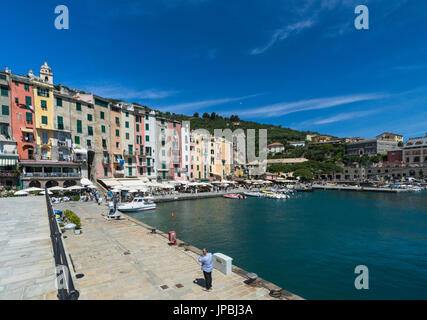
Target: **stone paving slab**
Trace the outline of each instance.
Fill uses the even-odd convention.
[[[50,237],[50,233],[45,197],[30,196],[21,198],[0,198],[0,218],[1,222],[0,243],[0,300],[31,299],[56,299],[55,276],[55,267]]]
[[[278,300],[269,296],[269,290],[262,287],[250,286],[244,283],[246,279],[233,272],[229,277],[214,269],[213,274],[213,292],[205,292],[199,284],[193,282],[197,279],[203,279],[203,274],[197,261],[198,255],[177,246],[169,246],[166,238],[158,234],[152,234],[149,230],[127,218],[119,220],[107,221],[100,213],[109,211],[106,206],[88,202],[71,202],[54,205],[55,209],[72,209],[82,220],[82,234],[76,235],[71,231],[64,232],[64,240],[66,252],[71,255],[75,268],[75,274],[84,274],[79,278],[74,277],[74,285],[80,293],[80,299],[191,299],[217,299],[226,300],[231,299],[242,300],[269,299]],[[181,288],[177,288],[176,284],[182,284]]]

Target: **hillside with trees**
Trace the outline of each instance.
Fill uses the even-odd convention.
[[[258,133],[258,129],[267,129],[267,143],[280,142],[284,144],[288,141],[297,140],[305,140],[306,134],[316,134],[315,132],[307,131],[299,131],[288,128],[285,128],[280,125],[262,124],[257,122],[241,120],[236,114],[229,117],[224,117],[219,115],[214,112],[210,113],[204,113],[201,115],[197,112],[190,116],[183,115],[166,112],[167,113],[161,113],[162,116],[168,119],[180,121],[190,121],[191,130],[193,130],[201,128],[206,129],[212,134],[214,133],[214,129],[230,129],[233,131],[240,128],[246,132],[247,129],[256,129],[256,133]]]

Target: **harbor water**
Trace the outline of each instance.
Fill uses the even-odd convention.
[[[308,193],[299,193],[287,200],[252,198],[241,200],[217,198],[159,203],[156,210],[129,214],[133,217],[164,232],[175,230],[179,239],[200,248],[206,247],[212,252],[220,252],[233,258],[234,264],[306,299],[427,299],[427,192],[396,194],[344,191],[317,191]],[[357,265],[366,265],[369,271],[369,289],[356,290],[354,283],[356,278],[355,269]]]

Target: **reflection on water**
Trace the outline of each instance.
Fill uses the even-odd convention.
[[[210,251],[223,253],[233,258],[233,263],[297,294],[310,299],[388,299],[427,298],[427,192],[406,194],[369,193],[341,191],[317,191],[312,193],[302,193],[289,200],[279,200],[252,198],[244,200],[235,200],[220,198],[160,203],[155,211],[133,214],[138,219],[165,232],[175,230],[179,238],[200,248],[207,247]],[[360,264],[368,266],[370,274],[370,290],[356,290],[354,286],[354,268]]]

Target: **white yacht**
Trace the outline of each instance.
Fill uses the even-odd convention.
[[[144,198],[142,197],[135,197],[132,202],[128,203],[124,203],[118,206],[118,210],[124,212],[136,212],[156,209],[156,204],[153,202],[149,200],[144,200]]]

